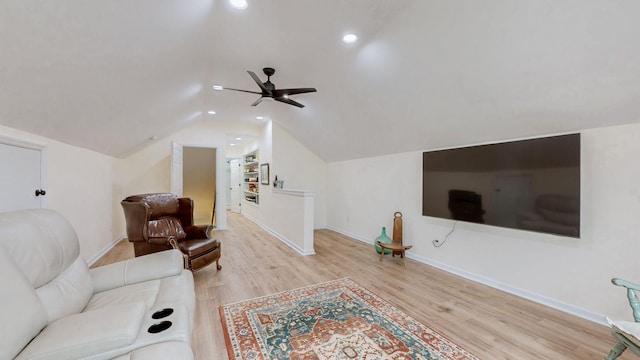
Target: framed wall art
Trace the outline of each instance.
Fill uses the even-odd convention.
[[[260,165],[260,172],[261,184],[264,185],[269,185],[269,164],[267,163],[265,163]]]

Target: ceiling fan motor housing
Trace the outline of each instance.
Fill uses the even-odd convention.
[[[264,69],[263,67],[263,72],[269,77],[275,74],[275,69],[274,68],[266,67]]]

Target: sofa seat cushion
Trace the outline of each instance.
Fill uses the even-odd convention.
[[[195,300],[193,274],[189,271],[183,269],[179,275],[127,285],[96,293],[91,298],[84,311],[91,311],[107,307],[115,304],[134,303],[138,302],[145,303],[145,310],[155,309],[176,304],[182,304],[187,307],[192,317],[195,310]]]
[[[129,303],[105,307],[98,310],[85,312],[65,317],[50,323],[18,356],[16,360],[28,359],[33,360],[46,359],[50,360],[61,359],[77,359],[124,347],[134,342],[138,334],[146,311],[144,303]]]
[[[150,309],[154,304],[160,286],[161,280],[152,280],[150,281],[128,285],[97,293],[94,294],[87,305],[84,311],[92,311],[111,306],[115,304],[138,303],[145,303],[145,310]]]

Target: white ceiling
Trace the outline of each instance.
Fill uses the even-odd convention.
[[[501,0],[249,0],[248,10],[231,9],[226,0],[19,0],[0,0],[0,124],[122,158],[148,144],[151,136],[164,137],[200,119],[235,124],[259,124],[255,116],[262,115],[278,123],[323,159],[331,161],[548,134],[640,121],[640,0],[533,0],[523,1]],[[257,95],[228,91],[212,91],[211,84],[258,91],[246,70],[251,70],[262,76],[263,66],[277,68],[272,80],[279,87],[316,87],[319,92],[291,97],[307,106],[302,109],[272,101],[250,108]],[[348,31],[356,32],[361,40],[350,47],[339,41]],[[217,115],[207,115],[208,109],[216,109]]]

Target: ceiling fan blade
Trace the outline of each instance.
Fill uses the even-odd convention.
[[[290,99],[283,97],[274,97],[274,100],[292,105],[302,108],[306,107],[302,104]]]
[[[252,102],[251,106],[256,106],[260,103],[262,102],[263,98],[261,97],[253,103]]]
[[[265,93],[271,95],[271,91],[267,88],[265,86],[254,72],[250,71],[247,71],[249,74],[258,85],[263,91],[263,93]]]
[[[263,94],[260,92],[251,91],[238,89],[230,88],[226,88],[225,86],[224,90],[230,90],[249,93],[261,95]]]
[[[292,95],[306,93],[314,92],[318,91],[314,88],[294,88],[290,89],[278,89],[273,91],[273,96],[276,97],[281,97],[287,95]]]

